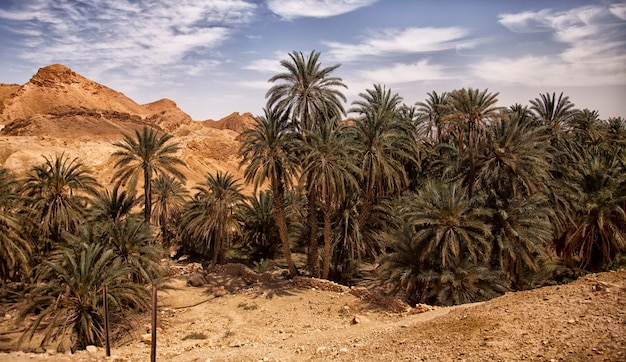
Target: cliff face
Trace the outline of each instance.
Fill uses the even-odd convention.
[[[218,171],[229,172],[240,178],[239,162],[237,151],[239,147],[238,134],[249,126],[254,117],[248,113],[240,114],[236,112],[219,121],[196,122],[178,107],[174,101],[165,98],[142,106],[123,94],[86,78],[63,65],[55,64],[40,69],[28,82],[22,85],[12,84],[0,84],[0,167],[7,167],[18,173],[22,173],[34,165],[43,161],[43,157],[53,157],[62,153],[78,158],[85,164],[91,167],[96,176],[103,185],[107,186],[114,171],[110,156],[115,150],[113,143],[122,139],[123,134],[132,135],[146,126],[172,134],[175,141],[182,146],[178,156],[187,163],[186,174],[191,185],[204,181],[207,174]]]
[[[113,135],[131,131],[145,124],[174,134],[181,126],[193,123],[191,117],[178,108],[174,102],[169,100],[162,100],[142,106],[119,92],[84,77],[61,64],[54,64],[40,69],[27,83],[21,86],[15,85],[1,85],[0,90],[0,123],[5,125],[3,133],[7,135],[41,135],[44,131],[47,136],[68,136],[67,130],[76,126],[82,135],[88,135],[90,128],[95,135]],[[81,127],[87,124],[93,124],[89,127]]]

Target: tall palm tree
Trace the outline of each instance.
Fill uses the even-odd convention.
[[[451,118],[461,122],[468,131],[468,146],[467,153],[469,157],[468,186],[468,192],[470,199],[473,195],[473,190],[475,178],[475,151],[474,147],[475,137],[475,133],[483,130],[483,123],[488,120],[498,115],[500,107],[496,107],[498,93],[491,93],[486,89],[482,91],[470,88],[468,89],[464,88],[452,91],[448,96],[448,99],[452,108]],[[458,140],[460,148],[464,144],[462,138]],[[464,133],[460,132],[461,136]]]
[[[167,175],[161,174],[154,181],[153,189],[155,194],[154,207],[152,214],[152,222],[161,229],[161,239],[164,246],[169,246],[174,235],[174,228],[172,224],[183,212],[188,192],[183,183],[176,179]]]
[[[287,70],[272,77],[269,81],[276,84],[271,87],[266,94],[268,108],[275,108],[280,112],[287,113],[294,129],[298,132],[308,131],[320,124],[332,121],[337,123],[345,112],[342,102],[347,101],[340,88],[348,88],[339,77],[332,76],[332,74],[341,64],[337,64],[329,67],[322,67],[319,57],[320,53],[313,50],[307,57],[301,52],[293,52],[289,54],[290,60],[282,60],[281,65]],[[314,270],[317,262],[317,230],[318,226],[317,209],[318,197],[315,188],[304,186],[307,190],[309,235],[309,251],[307,264]]]
[[[40,224],[42,236],[56,242],[61,242],[63,231],[75,232],[84,220],[86,207],[88,203],[88,195],[95,194],[98,183],[90,174],[87,168],[76,158],[71,159],[64,154],[51,158],[44,157],[44,163],[33,167],[28,173],[25,181],[24,188],[26,194],[29,198],[30,208],[34,213],[33,218]],[[51,245],[46,244],[45,249],[49,251]]]
[[[361,204],[359,208],[359,228],[364,237],[368,238],[368,230],[372,228],[368,223],[375,205],[386,196],[402,190],[407,187],[408,183],[407,165],[418,164],[418,151],[413,124],[404,118],[398,116],[398,111],[402,98],[380,85],[375,85],[373,89],[369,89],[360,95],[362,99],[352,103],[356,106],[349,111],[357,112],[360,116],[347,128],[348,138],[356,152],[354,156],[360,169],[359,173],[361,178]]]
[[[331,219],[332,215],[345,198],[359,187],[356,175],[360,172],[353,156],[355,152],[348,149],[351,145],[344,136],[343,127],[336,126],[334,122],[330,121],[320,124],[312,130],[305,133],[306,141],[303,145],[305,155],[301,177],[311,192],[308,193],[317,195],[322,205],[324,217],[324,254],[321,278],[328,278],[333,246]],[[313,275],[318,276],[319,267],[316,261],[313,266]]]
[[[0,283],[4,286],[6,281],[11,275],[21,271],[27,271],[30,256],[33,251],[33,247],[29,239],[25,238],[22,232],[22,227],[17,203],[20,199],[18,191],[18,182],[16,177],[6,169],[0,166]]]
[[[477,155],[476,178],[481,185],[487,190],[494,190],[508,198],[517,197],[526,197],[539,192],[543,192],[546,184],[551,177],[550,171],[551,169],[552,151],[545,127],[534,127],[528,114],[507,111],[487,127],[486,137],[482,143],[482,151]]]
[[[286,112],[290,117],[296,130],[310,130],[313,126],[326,118],[340,117],[344,112],[342,102],[347,100],[339,88],[347,88],[340,78],[331,75],[341,64],[321,68],[320,53],[313,50],[307,57],[301,52],[295,52],[289,53],[290,60],[281,60],[281,66],[286,68],[286,72],[277,74],[270,78],[269,82],[279,82],[270,88],[266,94],[267,102],[267,108],[275,108],[282,112]]]
[[[152,180],[155,175],[164,174],[169,174],[180,180],[185,180],[185,175],[176,167],[186,165],[176,154],[180,148],[180,144],[170,142],[173,136],[169,134],[163,134],[159,136],[158,132],[152,128],[144,127],[142,132],[135,131],[135,138],[125,134],[122,140],[112,144],[120,149],[112,154],[116,161],[114,166],[117,170],[113,177],[113,182],[117,181],[117,185],[127,182],[130,190],[134,193],[139,176],[143,176],[144,199],[144,219],[148,224],[151,220],[152,200]]]
[[[579,194],[574,196],[573,219],[557,242],[557,252],[566,259],[579,261],[581,267],[593,271],[598,271],[606,269],[616,255],[626,250],[626,212],[623,207],[626,203],[626,196],[624,171],[615,155],[600,148],[593,148],[586,153],[586,159],[582,166],[577,178],[573,179],[578,185]]]
[[[448,93],[444,92],[440,94],[434,91],[431,92],[427,93],[428,98],[423,102],[417,102],[415,105],[417,106],[418,118],[422,121],[426,121],[427,130],[426,135],[431,136],[435,131],[436,133],[434,138],[439,142],[441,142],[444,129],[444,122],[449,112]]]
[[[286,114],[273,109],[265,108],[265,116],[257,117],[253,127],[242,134],[242,144],[239,151],[241,158],[241,166],[246,165],[244,172],[245,182],[254,185],[255,191],[264,183],[269,182],[273,198],[273,207],[278,227],[284,254],[288,265],[290,274],[295,277],[298,273],[291,255],[287,223],[285,213],[285,196],[286,188],[291,186],[299,168],[299,160],[294,149],[296,135],[292,131]]]

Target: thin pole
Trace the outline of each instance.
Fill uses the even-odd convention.
[[[108,304],[108,289],[106,285],[104,285],[103,289],[103,293],[104,315],[104,320],[105,336],[106,352],[106,356],[109,357],[111,356],[110,346],[109,327]]]
[[[152,326],[151,349],[151,362],[156,362],[156,339],[157,317],[157,289],[156,284],[152,284]]]

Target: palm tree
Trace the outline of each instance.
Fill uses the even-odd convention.
[[[298,132],[309,131],[320,124],[332,121],[336,123],[345,112],[342,103],[347,100],[340,89],[347,87],[340,78],[330,75],[341,65],[337,64],[329,67],[323,67],[319,61],[320,53],[313,51],[306,57],[302,52],[293,52],[289,54],[291,61],[285,59],[280,63],[287,71],[273,76],[269,81],[273,83],[280,82],[271,87],[266,94],[268,108],[276,108],[279,112],[288,114],[294,130]],[[309,249],[307,265],[313,269],[315,275],[317,262],[317,235],[318,221],[316,188],[305,186],[307,190],[309,235]]]
[[[110,228],[106,233],[106,239],[108,244],[113,250],[117,259],[129,267],[129,273],[132,281],[142,284],[149,284],[158,282],[163,274],[160,266],[161,250],[154,242],[154,238],[149,227],[135,216],[132,216],[112,224]]]
[[[436,131],[435,139],[441,143],[444,130],[444,122],[449,112],[448,93],[444,91],[441,95],[434,91],[433,91],[426,94],[428,97],[425,102],[417,102],[415,105],[417,106],[418,118],[421,121],[426,122],[427,129],[426,136],[431,136]]]
[[[256,191],[260,185],[269,182],[273,198],[274,215],[277,222],[283,250],[289,269],[290,274],[295,277],[298,273],[291,256],[288,232],[285,213],[285,195],[286,187],[290,187],[297,173],[299,160],[294,149],[296,135],[291,131],[286,114],[273,109],[265,108],[265,116],[257,117],[254,127],[242,133],[243,141],[239,153],[241,157],[241,165],[246,165],[244,175],[246,184],[252,183]]]
[[[418,151],[412,123],[404,118],[398,116],[398,107],[403,99],[396,94],[391,95],[391,90],[376,84],[374,88],[360,94],[363,99],[354,102],[355,107],[350,110],[361,115],[347,128],[348,138],[356,152],[354,156],[360,169],[359,173],[361,178],[361,203],[359,209],[359,229],[365,238],[370,239],[372,226],[369,222],[376,204],[386,196],[401,191],[409,185],[407,168],[418,163]]]
[[[34,213],[33,217],[41,226],[41,233],[44,238],[48,238],[54,242],[60,242],[62,238],[62,233],[66,231],[73,232],[77,231],[80,224],[85,218],[85,212],[88,201],[87,196],[95,194],[98,184],[83,164],[76,158],[70,159],[65,153],[52,159],[44,157],[45,163],[35,166],[30,170],[26,178],[24,188],[26,194],[29,198],[29,208]],[[50,245],[46,243],[45,250],[50,251]]]
[[[20,199],[18,191],[18,182],[14,175],[4,168],[0,166],[0,280],[3,288],[7,279],[21,271],[24,272],[28,270],[30,255],[33,251],[33,247],[30,241],[22,235],[22,227],[17,203]]]
[[[250,256],[253,261],[258,261],[262,259],[270,260],[275,258],[279,253],[281,245],[277,225],[273,211],[272,195],[269,191],[264,190],[245,198],[245,202],[241,203],[236,210],[236,218],[241,225],[242,240],[242,244],[250,250]]]
[[[557,241],[557,251],[560,255],[569,260],[578,260],[581,267],[593,271],[598,271],[606,269],[617,254],[626,250],[626,235],[624,231],[626,224],[626,213],[623,207],[626,202],[626,196],[624,171],[615,155],[600,148],[593,148],[586,152],[586,159],[575,181],[580,191],[579,195],[574,195],[573,220],[568,226],[565,231]]]
[[[309,190],[308,194],[317,194],[322,205],[324,217],[324,254],[321,278],[328,278],[333,245],[331,218],[333,213],[347,196],[359,188],[357,177],[358,171],[358,166],[352,157],[356,152],[348,149],[350,145],[345,138],[342,127],[336,126],[334,122],[330,121],[320,124],[312,130],[305,133],[306,142],[302,142],[305,155],[301,177]],[[318,262],[313,262],[313,275],[317,277],[319,273]]]
[[[474,147],[475,137],[475,132],[479,132],[483,130],[483,122],[498,115],[499,108],[494,105],[497,103],[497,97],[499,93],[491,93],[486,89],[482,91],[470,88],[468,89],[462,89],[453,91],[448,95],[448,99],[452,108],[450,118],[462,122],[468,131],[468,146],[467,153],[469,157],[468,186],[468,192],[470,199],[473,195],[473,190],[475,178],[475,151]],[[459,140],[459,146],[463,147],[463,136]],[[463,131],[458,134],[462,135]]]
[[[161,174],[154,181],[153,189],[155,194],[154,209],[152,212],[152,223],[160,227],[161,231],[161,239],[164,246],[169,246],[174,235],[174,228],[172,224],[183,212],[186,199],[188,193],[182,182],[170,176]]]
[[[125,264],[116,259],[114,251],[100,242],[82,242],[82,243],[61,248],[48,259],[42,261],[37,267],[36,273],[37,279],[27,290],[26,306],[20,314],[21,321],[34,313],[34,319],[29,324],[20,340],[31,339],[41,326],[45,326],[42,345],[55,340],[62,341],[69,337],[72,342],[72,349],[82,349],[89,345],[104,345],[104,317],[102,303],[103,286],[107,286],[110,311],[110,319],[113,324],[127,323],[127,313],[132,307],[144,311],[148,306],[149,294],[146,288],[127,279],[129,269]]]
[[[120,191],[118,186],[116,186],[111,190],[106,189],[102,191],[98,191],[92,199],[90,205],[90,220],[96,222],[109,222],[113,223],[121,221],[131,214],[132,210],[137,204],[137,200],[134,196],[130,195],[125,191]]]
[[[301,52],[288,53],[291,60],[282,60],[281,65],[288,71],[277,74],[270,78],[269,82],[281,82],[272,86],[266,94],[267,102],[267,108],[274,108],[289,115],[296,130],[310,130],[316,124],[326,120],[341,116],[345,112],[342,103],[347,100],[338,88],[347,88],[340,78],[331,76],[332,72],[339,68],[340,64],[322,68],[319,59],[320,53],[313,50],[307,57]]]
[[[445,268],[453,258],[469,257],[476,262],[487,261],[491,250],[489,225],[484,222],[487,212],[478,201],[470,199],[464,192],[465,190],[456,183],[445,183],[441,181],[428,181],[413,199],[408,201],[403,211],[408,221],[416,230],[416,238],[414,242],[420,244],[420,258],[417,262],[426,261],[432,254],[436,255],[436,263]]]
[[[185,175],[175,166],[182,166],[186,164],[175,155],[181,146],[177,143],[169,143],[173,136],[169,134],[159,135],[157,131],[151,128],[144,127],[141,133],[136,130],[134,139],[128,135],[124,135],[124,139],[113,144],[120,149],[111,155],[116,159],[114,166],[117,170],[112,178],[118,185],[127,182],[130,190],[134,193],[139,176],[143,175],[144,201],[144,220],[149,223],[151,219],[152,199],[152,180],[155,175],[169,174],[182,181],[186,180]]]
[[[205,182],[195,187],[196,192],[191,202],[187,207],[187,211],[181,216],[181,223],[188,238],[200,240],[205,244],[199,250],[204,253],[212,249],[212,257],[211,268],[218,263],[225,264],[226,252],[231,244],[239,225],[236,220],[234,214],[237,204],[243,201],[243,196],[241,192],[241,186],[232,174],[219,172],[214,175],[209,174]]]
[[[513,112],[505,112],[500,117],[487,127],[486,139],[482,143],[482,151],[478,156],[477,162],[476,178],[485,190],[494,190],[507,198],[516,197],[524,197],[544,191],[545,186],[550,178],[552,154],[548,136],[544,127],[534,127],[528,114]]]

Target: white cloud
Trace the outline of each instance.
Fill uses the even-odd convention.
[[[244,69],[252,70],[267,73],[280,73],[286,70],[286,69],[280,65],[281,58],[275,59],[261,59],[255,60],[248,64],[244,66]]]
[[[188,56],[216,48],[232,35],[234,27],[251,21],[255,15],[256,5],[240,0],[186,0],[151,2],[97,0],[79,3],[69,0],[35,0],[21,3],[16,7],[0,11],[0,18],[8,21],[7,29],[11,30],[10,22],[18,23],[18,34],[24,47],[20,57],[36,64],[63,63],[80,65],[85,68],[96,69],[102,74],[111,69],[122,70],[128,74],[141,74],[145,76],[161,77],[167,68],[187,64],[189,68],[185,74],[198,74],[197,60],[189,61]]]
[[[470,42],[463,42],[463,38],[467,36],[468,32],[464,29],[457,27],[440,28],[428,27],[423,28],[387,29],[379,33],[374,33],[368,38],[357,44],[351,44],[335,42],[324,42],[330,48],[329,56],[338,61],[350,61],[357,60],[364,56],[376,56],[432,52],[450,49],[454,49],[461,45],[467,47],[471,47]]]
[[[620,3],[616,4],[612,4],[609,8],[609,11],[615,16],[623,20],[626,20],[626,3]]]
[[[486,60],[472,67],[481,78],[530,85],[588,86],[593,85],[626,85],[626,56],[624,52],[626,41],[623,36],[624,23],[616,22],[615,16],[624,15],[624,6],[614,5],[608,8],[598,5],[581,7],[559,12],[548,10],[500,15],[500,23],[512,31],[528,33],[538,31],[548,31],[552,33],[552,39],[558,44],[564,45],[565,49],[551,56],[529,55],[517,59],[497,58]]]
[[[368,6],[379,0],[268,0],[267,4],[270,10],[275,13],[286,19],[291,19],[299,17],[308,17],[323,18],[335,16],[350,12],[362,7]]]
[[[369,80],[370,83],[395,84],[417,81],[424,81],[450,79],[453,75],[442,66],[430,64],[428,59],[423,59],[415,63],[411,64],[396,63],[390,66],[361,71],[359,73],[363,78]]]

